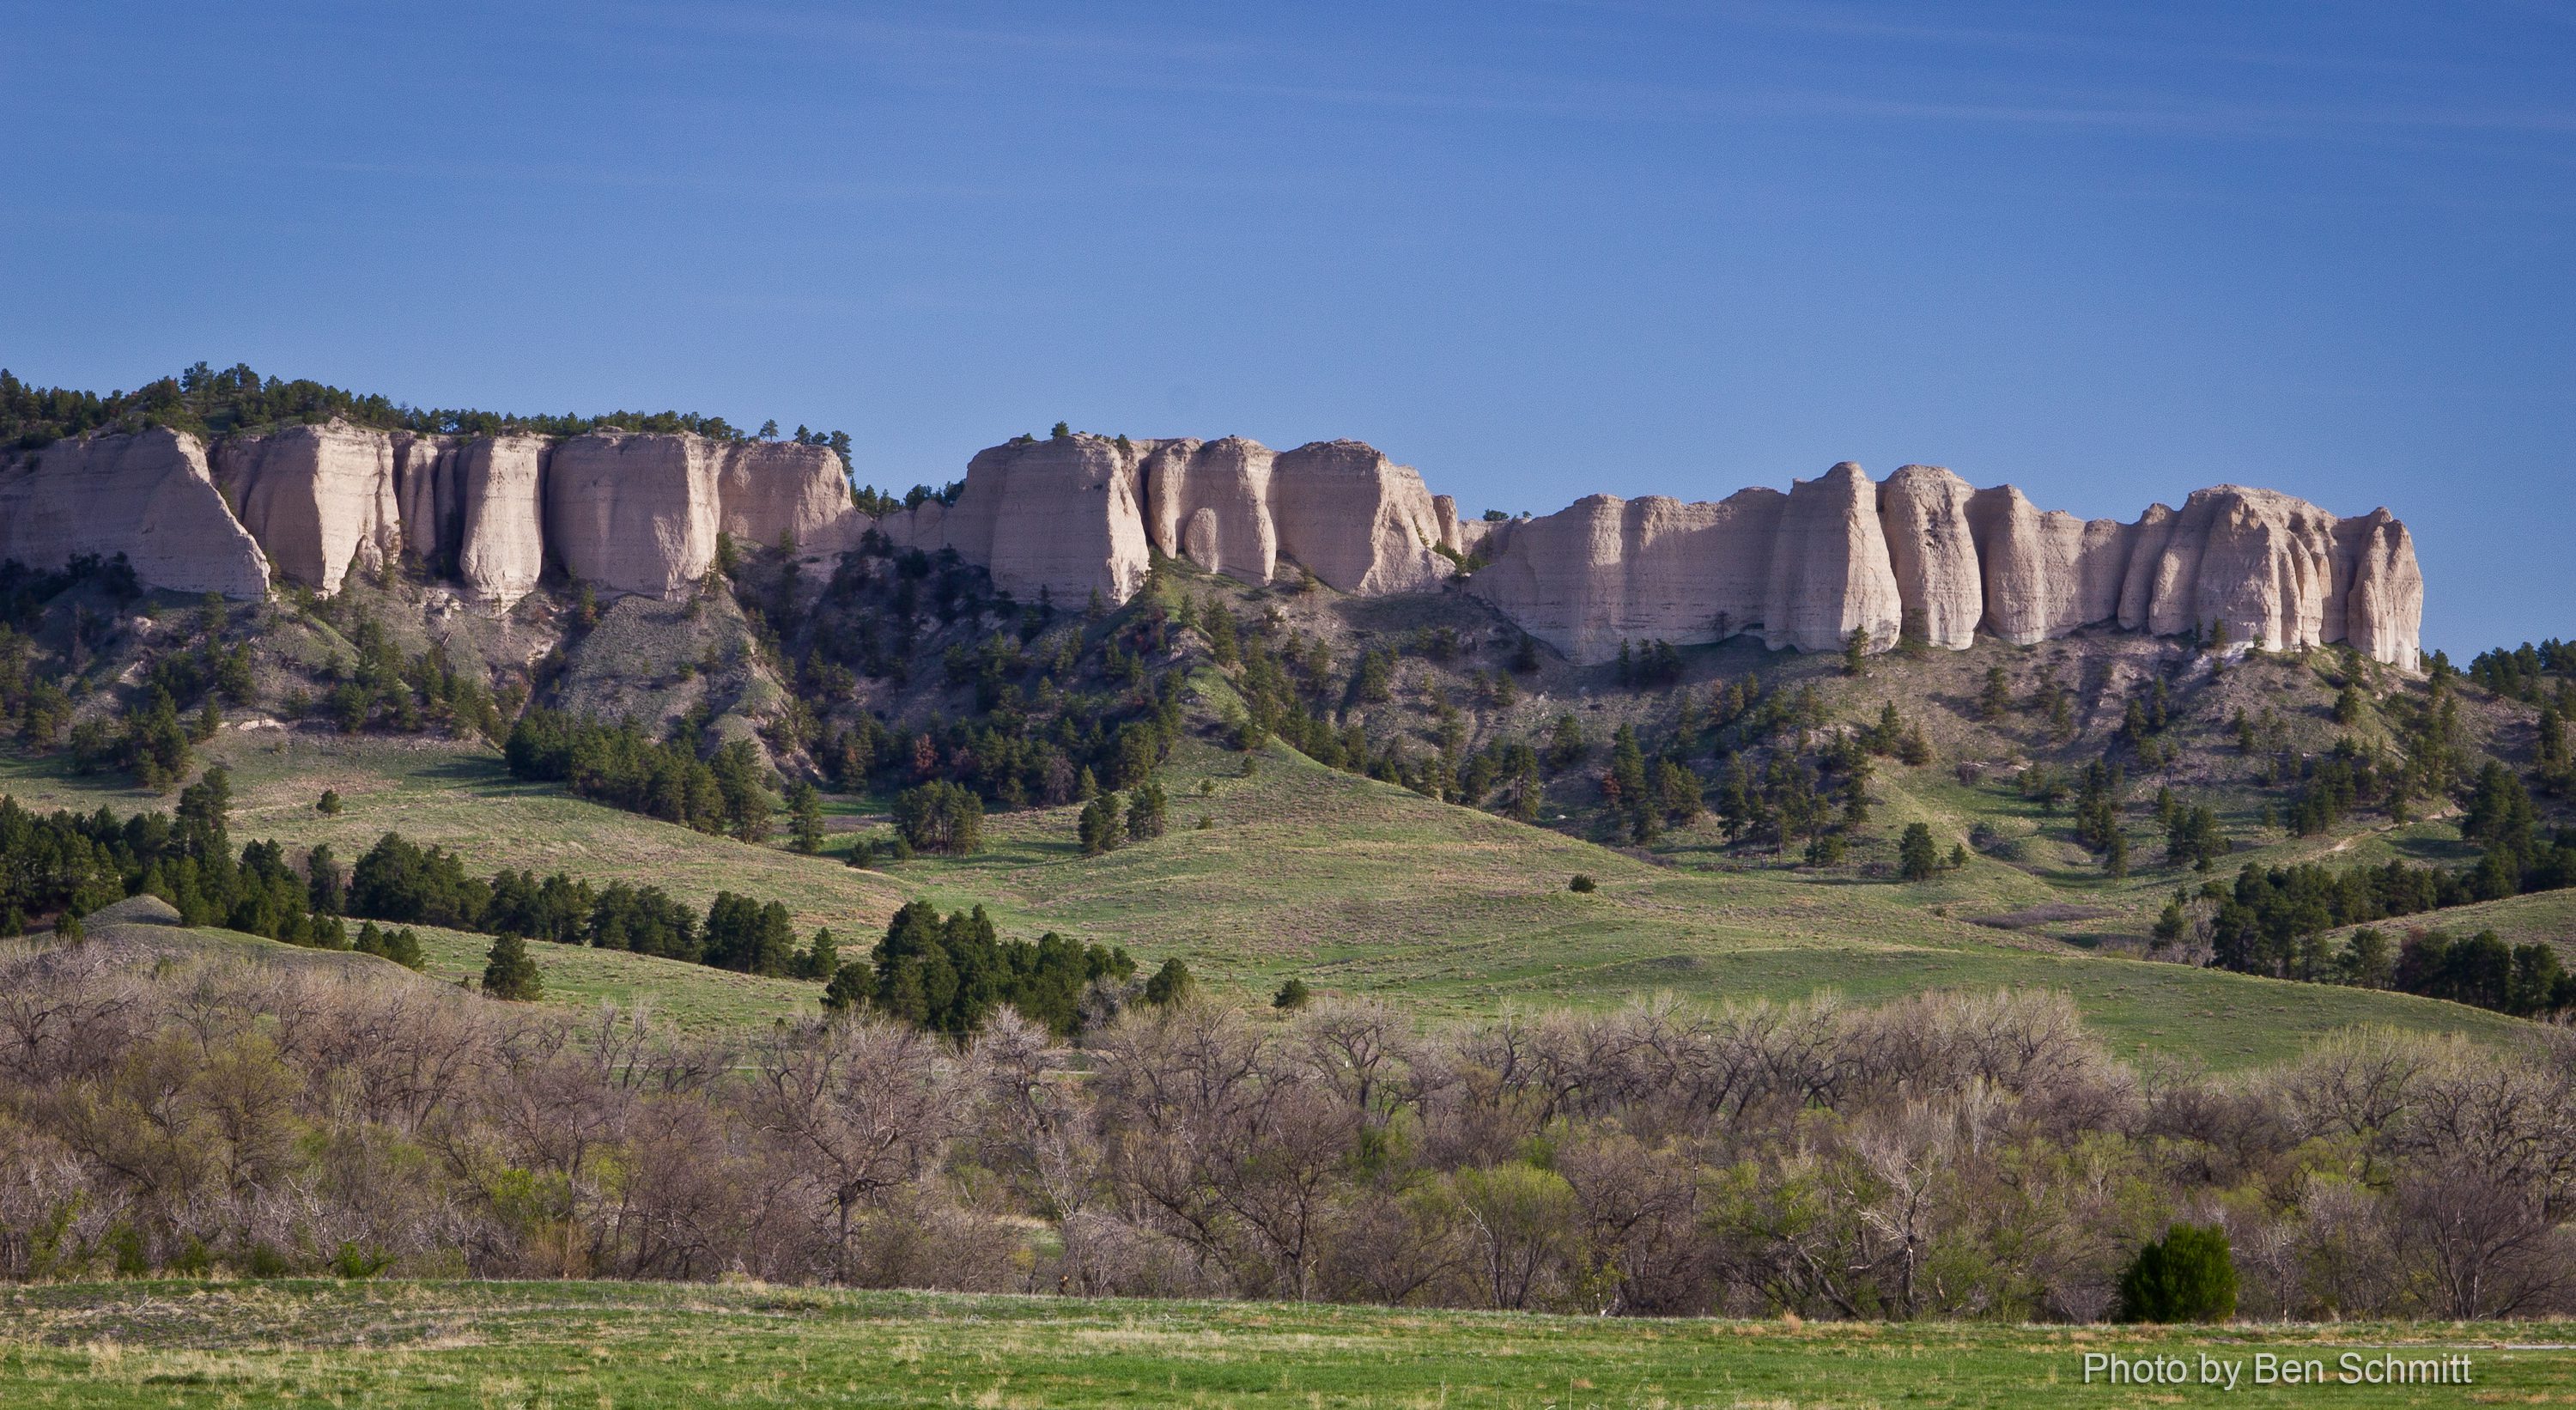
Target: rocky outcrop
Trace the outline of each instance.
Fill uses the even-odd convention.
[[[1498,556],[1470,579],[1469,588],[1527,631],[1577,660],[1608,660],[1623,640],[1661,639],[1681,644],[1706,643],[1759,625],[1769,589],[1770,552],[1789,498],[1773,489],[1746,489],[1722,503],[1686,503],[1662,496],[1627,500],[1605,495],[1590,496],[1555,514],[1510,523],[1505,533],[1489,534]]]
[[[376,571],[403,551],[403,538],[391,440],[385,432],[355,428],[337,419],[325,426],[295,426],[271,434],[228,438],[217,446],[213,466],[217,483],[239,520],[265,550],[277,578],[334,593],[349,570]]]
[[[1123,602],[1142,586],[1151,563],[1141,495],[1141,448],[1097,436],[1081,435],[1015,442],[981,451],[970,462],[962,495],[941,517],[937,543],[986,568],[999,588],[1030,599],[1045,591],[1056,601],[1080,604],[1095,590],[1110,602]]]
[[[396,431],[389,436],[404,552],[427,568],[451,564],[462,538],[461,498],[456,477],[456,450],[450,437]]]
[[[2086,625],[2116,621],[2138,526],[2107,520],[2082,521],[2062,511],[2039,511],[2018,489],[2007,486],[1975,493],[1969,504],[1969,517],[1984,581],[1985,627],[2004,640],[2024,645],[2067,634]]]
[[[848,531],[855,521],[847,478],[837,456],[823,445],[756,441],[722,445],[717,489],[721,530],[745,548],[765,548],[791,544],[804,553],[834,553],[853,545]]]
[[[2339,546],[2350,565],[2349,587],[2343,598],[2342,638],[2369,659],[2418,670],[2424,583],[2406,527],[2382,507],[2359,519],[2342,521],[2337,527]]]
[[[1317,442],[1279,453],[1246,439],[1025,438],[976,454],[958,497],[871,520],[854,512],[838,459],[824,446],[605,431],[560,441],[371,431],[336,423],[231,439],[208,458],[194,440],[166,433],[71,442],[0,466],[0,550],[47,567],[81,552],[126,553],[146,582],[254,596],[275,576],[328,592],[400,555],[461,582],[469,598],[503,610],[534,589],[551,562],[603,593],[674,597],[695,590],[728,535],[747,552],[786,543],[811,556],[856,546],[871,528],[898,547],[954,551],[1020,597],[1123,602],[1143,585],[1156,552],[1257,585],[1291,562],[1342,593],[1380,595],[1432,589],[1482,559],[1466,586],[1526,630],[1579,660],[1604,660],[1640,637],[1689,644],[1755,631],[1770,647],[1838,651],[1860,630],[1882,651],[1912,630],[1931,646],[1965,648],[1980,630],[2022,645],[2100,626],[2174,634],[2224,627],[2230,639],[2276,650],[2345,641],[2374,660],[2416,668],[2423,584],[2407,529],[2383,509],[2349,521],[2277,492],[2222,485],[2124,523],[2041,510],[2011,486],[1978,491],[1940,467],[1906,465],[1881,486],[1847,462],[1787,492],[1751,488],[1716,504],[1593,496],[1545,518],[1460,521],[1454,499],[1429,494],[1417,473],[1358,441]]]
[[[59,569],[75,556],[123,554],[142,582],[184,592],[213,592],[244,600],[265,596],[270,584],[269,560],[234,515],[214,482],[203,445],[193,436],[164,429],[60,442],[0,462],[0,561],[15,560],[41,570]]]
[[[2271,491],[2222,485],[2193,493],[2175,518],[2152,579],[2152,596],[2143,614],[2148,630],[2167,633],[2225,626],[2231,639],[2273,649],[2347,640],[2377,660],[2415,667],[2422,581],[2403,527],[2380,510],[2349,527],[2310,503]],[[2367,558],[2371,580],[2362,613],[2368,645],[2351,634],[2353,595]]]
[[[1901,619],[1901,598],[1878,519],[1875,487],[1855,463],[1841,462],[1815,481],[1794,481],[1771,554],[1771,574],[1763,617],[1765,645],[1810,651],[1841,650],[1856,630],[1866,630],[1868,643],[1882,651],[1896,643]]]
[[[713,563],[720,520],[717,489],[721,465],[716,443],[691,435],[638,434],[608,431],[573,437],[555,445],[544,481],[545,536],[573,578],[604,592],[674,598],[699,583]]]
[[[1449,565],[1432,551],[1442,532],[1429,495],[1417,472],[1356,441],[1313,442],[1277,456],[1273,470],[1272,509],[1281,551],[1338,591],[1368,595],[1400,592],[1433,584],[1449,575]]]
[[[1985,609],[1980,561],[1969,516],[1972,491],[1965,481],[1941,466],[1904,465],[1878,488],[1879,517],[1904,615],[1904,629],[1920,632],[1926,644],[1949,649],[1969,648]]]
[[[1267,583],[1275,571],[1279,548],[1277,528],[1270,508],[1275,452],[1246,438],[1230,437],[1207,443],[1188,439],[1157,442],[1143,456],[1148,539],[1155,551],[1252,584]]]
[[[459,503],[457,575],[476,597],[505,610],[536,587],[545,563],[543,486],[549,446],[546,440],[532,436],[476,437],[453,455],[454,475]]]
[[[1937,467],[1908,466],[1879,487],[1847,463],[1782,495],[1749,490],[1719,505],[1592,497],[1556,514],[1461,536],[1494,559],[1469,586],[1525,629],[1582,662],[1608,659],[1623,639],[1660,638],[1680,645],[1716,639],[1720,612],[1737,628],[1757,627],[1768,646],[1832,650],[1866,626],[1874,649],[1893,647],[1908,623],[1931,644],[1964,648],[1979,629],[2023,645],[2098,626],[2178,634],[2224,622],[2232,639],[2276,650],[2346,641],[2370,658],[2414,670],[2418,662],[2422,581],[2405,528],[2383,510],[2350,522],[2277,492],[2222,487],[2193,494],[2180,513],[2154,505],[2134,524],[2040,510],[2011,486],[1977,492]],[[1720,533],[1723,522],[1752,527],[1752,532]]]

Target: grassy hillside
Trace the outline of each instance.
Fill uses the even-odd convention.
[[[828,925],[838,933],[879,929],[904,898],[887,878],[772,848],[750,846],[575,799],[557,787],[513,781],[491,749],[428,738],[345,737],[322,731],[228,730],[203,753],[233,772],[232,832],[239,839],[274,838],[301,848],[327,842],[345,862],[356,858],[387,830],[459,851],[471,872],[486,873],[504,867],[655,884],[700,910],[721,889],[786,902],[802,931]],[[0,753],[0,788],[33,809],[167,810],[170,798],[130,787],[114,775],[74,776],[61,757]],[[339,792],[344,810],[328,817],[313,806],[325,788]]]
[[[643,1008],[682,1031],[703,1034],[735,1032],[818,1011],[821,986],[810,982],[740,974],[689,963],[617,951],[539,943],[529,946],[545,987],[539,1006],[583,1013],[608,1000],[630,1009]],[[410,927],[420,940],[425,966],[419,975],[372,955],[305,948],[218,927],[187,927],[177,924],[176,912],[153,896],[138,896],[97,911],[85,921],[85,944],[117,954],[281,965],[384,982],[470,983],[480,978],[492,938],[428,926]]]
[[[13,1403],[124,1407],[311,1404],[672,1406],[737,1402],[890,1406],[1557,1407],[1860,1404],[2043,1406],[2100,1397],[2106,1405],[2186,1398],[2189,1387],[2136,1388],[2083,1379],[2086,1352],[2244,1362],[2234,1399],[2254,1404],[2416,1405],[2462,1401],[2551,1401],[2576,1375],[2575,1327],[2542,1324],[2402,1326],[2366,1323],[2209,1329],[1669,1321],[1299,1305],[1102,1301],[639,1284],[391,1283],[37,1285],[0,1292],[0,1398]],[[2365,1359],[2469,1356],[2473,1386],[2253,1386],[2257,1354],[2322,1360],[2331,1374],[2347,1351]]]
[[[1710,1000],[1797,997],[1828,988],[1864,1000],[1933,987],[2035,985],[2068,990],[2119,1051],[2178,1051],[2223,1068],[2277,1060],[2324,1031],[2359,1022],[2503,1035],[2513,1022],[2463,1007],[2377,992],[2285,983],[2097,953],[2048,933],[2081,925],[2005,930],[1971,922],[2063,901],[2070,891],[1987,857],[1925,885],[1634,855],[1313,765],[1275,746],[1244,779],[1238,754],[1186,743],[1165,771],[1174,828],[1166,837],[1089,860],[1078,855],[1072,808],[995,815],[987,853],[960,861],[919,860],[876,873],[697,834],[509,780],[487,750],[257,731],[218,746],[236,772],[235,834],[357,851],[386,827],[463,849],[472,866],[567,867],[584,876],[656,882],[699,905],[721,887],[784,900],[800,919],[864,941],[904,896],[987,906],[1013,935],[1050,930],[1125,945],[1148,963],[1179,954],[1210,984],[1257,1002],[1291,975],[1324,990],[1389,997],[1435,1016],[1487,1012],[1504,1003],[1601,1005],[1663,990]],[[738,976],[646,957],[533,946],[556,1002],[653,994],[664,1013],[691,1026],[756,1021],[812,1003],[813,986]],[[35,807],[155,806],[161,801],[66,775],[44,761],[0,760],[0,785]],[[484,938],[423,929],[435,974],[479,973]],[[2090,894],[2133,910],[2159,898],[2165,883],[2147,879]],[[1945,785],[1925,785],[1926,801],[1892,781],[1889,807],[1938,808]],[[326,818],[308,802],[324,785],[340,789],[348,809]],[[1566,889],[1577,871],[1597,878],[1589,896]]]

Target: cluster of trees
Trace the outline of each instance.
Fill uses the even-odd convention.
[[[183,924],[220,926],[300,945],[384,954],[418,968],[418,936],[365,923],[353,937],[344,920],[416,924],[625,950],[756,974],[826,980],[839,968],[834,939],[823,929],[799,947],[785,906],[721,892],[701,919],[656,887],[613,882],[601,888],[562,872],[541,878],[523,869],[470,876],[458,854],[388,832],[351,865],[325,845],[312,848],[299,868],[274,841],[250,842],[234,853],[228,835],[229,775],[218,766],[181,792],[175,815],[35,814],[0,795],[0,934],[20,935],[49,916],[77,918],[133,894],[156,894],[177,907]]]
[[[200,361],[176,376],[159,378],[131,391],[96,392],[31,386],[0,368],[0,440],[31,450],[61,438],[102,430],[134,431],[160,425],[210,436],[292,423],[321,424],[337,417],[362,426],[429,433],[575,435],[609,427],[648,432],[691,432],[717,439],[741,441],[752,437],[721,418],[688,413],[619,411],[600,415],[517,415],[466,409],[424,409],[303,379],[263,378],[244,363],[219,371]],[[800,439],[833,447],[848,465],[846,434],[816,435],[799,428]],[[774,421],[762,429],[767,436],[777,434]]]
[[[2576,976],[2563,975],[2554,949],[2541,943],[2509,948],[2490,932],[2456,942],[2436,931],[2417,931],[2397,956],[2377,929],[2363,928],[2338,946],[2327,938],[2335,930],[2529,892],[2576,887],[2576,829],[2562,829],[2546,844],[2537,839],[2518,780],[2496,765],[2469,811],[2462,830],[2489,845],[2476,866],[2462,870],[2397,862],[2338,871],[2315,863],[2241,870],[2231,888],[2209,880],[2196,892],[2176,892],[2154,927],[2159,947],[2188,941],[2206,947],[2212,964],[2236,971],[2296,979],[2399,989],[2525,1016],[2576,1009]]]
[[[838,965],[826,990],[825,1007],[837,1011],[859,1009],[957,1038],[976,1033],[1002,1007],[1042,1025],[1056,1038],[1071,1038],[1117,1014],[1129,996],[1137,966],[1123,949],[1079,942],[1048,932],[1034,941],[1001,939],[981,906],[942,917],[930,902],[911,902],[899,910],[868,958]]]
[[[279,844],[262,840],[233,850],[227,826],[230,775],[218,766],[181,791],[174,815],[148,811],[119,819],[103,807],[93,814],[36,814],[0,795],[0,935],[20,935],[49,915],[60,933],[79,934],[79,917],[132,895],[151,893],[172,903],[186,926],[220,926],[301,945],[347,950],[352,943],[340,918],[340,873],[327,848],[315,850],[310,877],[292,868]]]
[[[346,626],[356,657],[331,666],[332,685],[307,708],[347,734],[374,727],[409,734],[432,729],[459,737],[500,740],[504,718],[479,665],[457,666],[440,642],[406,658],[380,620],[358,611]]]
[[[1150,592],[1136,610],[1110,622],[1105,608],[1064,615],[1045,598],[1024,607],[1005,594],[987,595],[989,580],[948,553],[895,552],[878,542],[875,551],[846,555],[829,588],[809,610],[790,610],[781,564],[738,584],[736,597],[777,625],[782,640],[801,639],[798,674],[821,714],[774,743],[807,749],[824,775],[840,789],[893,791],[934,782],[954,784],[996,807],[1057,806],[1135,784],[1158,765],[1182,730],[1182,682],[1175,674],[1153,679],[1142,663],[1167,652],[1183,618]],[[916,727],[896,729],[865,711],[835,708],[854,700],[860,677],[908,681],[927,614],[946,624],[1000,622],[980,643],[954,642],[940,656],[946,685],[971,694],[970,709],[958,717],[934,716]]]
[[[1131,841],[1140,842],[1162,836],[1168,828],[1168,800],[1160,785],[1149,778],[1139,783],[1124,802],[1116,792],[1103,792],[1086,803],[1077,820],[1077,836],[1084,856],[1097,856]]]
[[[614,881],[601,888],[559,872],[541,879],[529,871],[503,869],[483,878],[469,874],[459,856],[434,844],[424,847],[389,831],[348,871],[342,914],[378,920],[422,924],[565,944],[620,949],[746,973],[827,980],[837,967],[837,947],[828,929],[818,930],[800,950],[785,905],[720,891],[701,920],[657,887]]]
[[[765,768],[749,740],[730,740],[704,761],[683,738],[656,743],[632,720],[610,724],[547,707],[531,705],[513,725],[504,748],[508,769],[517,778],[564,783],[574,794],[712,834],[727,834],[752,843],[767,840],[776,808]]]
[[[1068,1081],[1046,1027],[1000,1007],[964,1042],[860,1008],[727,1044],[684,1037],[610,1008],[582,1018],[478,1002],[436,985],[353,985],[299,972],[216,971],[157,980],[77,961],[9,962],[0,1002],[0,1278],[343,1270],[505,1277],[716,1278],[1130,1295],[1263,1297],[1635,1314],[2092,1321],[2170,1296],[2177,1316],[2205,1310],[2231,1270],[2240,1313],[2265,1318],[2553,1316],[2576,1298],[2576,1050],[2554,1029],[2511,1051],[2389,1033],[2351,1033],[2248,1079],[2122,1067],[2049,995],[1927,996],[1865,1011],[1817,1004],[1512,1016],[1427,1031],[1386,1009],[1330,1001],[1255,1017],[1190,999],[1131,1006],[1086,1033],[1085,1077]],[[920,918],[898,964],[949,959],[953,918]]]

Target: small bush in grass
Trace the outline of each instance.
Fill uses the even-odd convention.
[[[347,1280],[360,1280],[374,1277],[390,1268],[394,1261],[391,1255],[378,1248],[352,1240],[342,1241],[330,1263],[333,1276]]]
[[[1594,878],[1588,874],[1577,873],[1569,881],[1569,891],[1581,894],[1588,894],[1597,890],[1597,884]]]
[[[1181,1002],[1194,991],[1194,980],[1186,963],[1176,957],[1168,960],[1148,979],[1143,991],[1144,1001],[1160,1006],[1167,1006]]]
[[[1282,986],[1273,998],[1274,1008],[1291,1011],[1304,1009],[1311,1001],[1311,990],[1301,978],[1290,978]]]
[[[315,805],[318,812],[327,816],[336,816],[343,810],[343,804],[340,796],[335,789],[325,789]]]
[[[2222,1226],[2172,1225],[2163,1241],[2146,1244],[2120,1278],[2117,1319],[2121,1321],[2165,1324],[2227,1321],[2235,1314],[2238,1284],[2227,1237]]]

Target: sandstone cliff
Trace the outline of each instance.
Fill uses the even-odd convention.
[[[1985,610],[1983,576],[1967,510],[1973,493],[1967,483],[1944,468],[1907,464],[1879,488],[1880,522],[1907,622],[1931,645],[1952,649],[1969,647]]]
[[[477,437],[454,454],[456,572],[473,595],[506,610],[536,587],[544,566],[543,479],[549,448],[545,439],[531,436]]]
[[[204,448],[194,436],[157,429],[136,435],[62,441],[0,463],[0,557],[44,570],[58,569],[74,556],[123,554],[143,582],[185,592],[214,592],[243,600],[263,597],[269,589],[269,561],[227,506],[210,473]]]
[[[1454,571],[1433,547],[1456,535],[1454,515],[1445,526],[1418,473],[1355,441],[1321,442],[1278,453],[1245,438],[1141,440],[1076,434],[991,447],[971,459],[963,491],[953,507],[931,503],[887,516],[874,526],[899,547],[950,548],[991,571],[998,586],[1028,598],[1043,588],[1059,601],[1083,601],[1092,590],[1121,603],[1141,587],[1154,551],[1252,583],[1267,583],[1285,558],[1339,591],[1372,596],[1432,586]]]
[[[2406,529],[2384,510],[2348,521],[2284,494],[2226,486],[2194,493],[2180,513],[2154,505],[2134,524],[2040,510],[2012,486],[1975,492],[1944,469],[1909,465],[1878,487],[1847,463],[1789,493],[1746,491],[1718,505],[1592,497],[1556,514],[1467,533],[1494,560],[1469,587],[1529,632],[1579,660],[1606,660],[1622,639],[1656,637],[1686,645],[1756,629],[1769,646],[1831,650],[1865,626],[1874,651],[1892,648],[1906,629],[1933,645],[1964,649],[1979,629],[2023,645],[2102,625],[2175,634],[2223,623],[2233,640],[2271,649],[2348,642],[2369,658],[2412,670],[2418,667],[2422,579]]]
[[[900,547],[953,550],[1020,597],[1123,602],[1141,588],[1156,552],[1259,585],[1292,563],[1338,592],[1379,595],[1434,589],[1457,571],[1439,549],[1489,560],[1466,586],[1526,630],[1582,661],[1606,659],[1634,638],[1696,643],[1754,631],[1770,647],[1837,651],[1859,630],[1881,651],[1912,631],[1931,646],[1966,648],[1979,630],[2022,645],[2097,626],[2175,634],[2223,624],[2232,639],[2274,649],[2347,641],[2374,660],[2416,667],[2423,584],[2407,529],[2383,509],[2350,521],[2278,492],[2220,485],[2126,523],[2041,510],[2010,485],[1979,491],[1940,467],[1904,466],[1882,486],[1847,462],[1789,490],[1749,489],[1716,504],[1593,496],[1541,519],[1461,522],[1449,497],[1429,495],[1418,473],[1355,441],[1317,442],[1279,453],[1241,437],[1136,441],[1079,434],[1011,442],[976,454],[954,505],[933,502],[874,521],[855,513],[837,458],[820,446],[603,431],[554,442],[528,436],[459,438],[366,430],[336,423],[229,440],[208,457],[192,438],[161,433],[70,442],[0,468],[0,554],[50,566],[77,552],[126,553],[148,582],[253,596],[275,576],[327,592],[401,554],[456,580],[469,598],[503,611],[534,588],[550,563],[603,593],[674,597],[695,590],[727,534],[748,550],[786,543],[811,556],[852,548],[871,527]]]
[[[324,426],[296,426],[268,435],[231,437],[217,444],[214,460],[215,479],[240,522],[263,547],[275,576],[328,593],[337,592],[348,570],[375,571],[403,551],[401,506],[396,492],[393,445],[387,434],[334,421]]]

